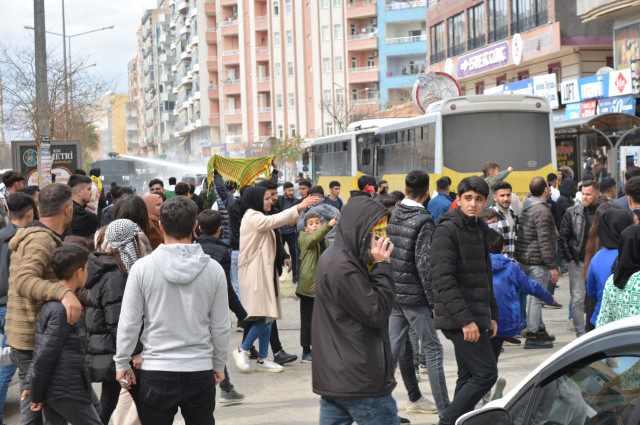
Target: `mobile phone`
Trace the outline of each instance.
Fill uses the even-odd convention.
[[[375,242],[377,243],[379,239],[380,239],[382,238],[378,235],[376,235],[375,238]],[[391,242],[390,240],[389,240],[387,245],[383,248],[387,249],[390,246]]]

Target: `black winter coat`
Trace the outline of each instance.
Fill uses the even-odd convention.
[[[229,307],[239,320],[244,320],[247,316],[247,314],[236,294],[235,290],[231,283],[230,276],[231,258],[229,249],[229,246],[217,238],[202,234],[197,241],[201,246],[205,254],[209,255],[214,260],[220,264],[224,270],[227,281],[227,290]]]
[[[582,251],[584,240],[584,236],[586,221],[584,208],[581,203],[571,207],[567,210],[563,217],[559,233],[559,243],[563,258],[567,261],[577,261],[584,260],[584,256],[580,255]]]
[[[427,305],[433,309],[434,301],[430,264],[429,264],[431,240],[435,227],[433,218],[425,208],[409,206],[398,203],[390,218],[387,229],[387,234],[395,246],[391,256],[391,261],[394,271],[394,277],[396,297],[395,299],[398,304],[406,305],[421,306]]]
[[[312,326],[313,349],[312,378],[313,391],[318,394],[331,397],[352,398],[381,397],[392,393],[395,385],[393,362],[388,333],[388,322],[394,299],[393,270],[389,263],[377,263],[370,273],[367,268],[371,231],[378,220],[389,214],[385,207],[369,197],[352,197],[341,211],[341,220],[336,232],[334,243],[321,255],[316,276],[316,290]]]
[[[37,403],[62,399],[70,399],[88,402],[92,402],[92,393],[91,382],[85,360],[85,350],[87,337],[83,319],[81,317],[73,326],[68,323],[66,311],[62,304],[58,301],[52,301],[44,304],[40,311],[36,325],[35,334],[35,347],[32,361],[25,383],[25,389],[30,390],[31,401]]]
[[[221,229],[220,239],[230,239],[230,232],[229,213],[222,199],[218,196],[216,202],[218,207],[218,211],[222,217]]]
[[[127,277],[117,264],[104,255],[90,254],[88,264],[88,275],[85,287],[89,290],[88,299],[88,306],[85,319],[88,338],[86,361],[92,382],[106,382],[115,381],[116,372],[113,357],[116,352],[116,334],[123,296]]]
[[[12,251],[9,248],[9,242],[18,231],[19,227],[10,222],[6,226],[6,227],[0,230],[0,306],[6,306],[8,299],[8,285],[9,273],[10,259]]]
[[[498,309],[493,290],[493,279],[489,248],[495,237],[495,232],[491,230],[482,222],[464,214],[458,207],[440,216],[432,239],[430,264],[435,298],[435,324],[437,329],[457,330],[474,321],[479,329],[492,329],[491,320],[498,320]]]
[[[519,224],[518,229],[515,250],[515,259],[519,262],[526,265],[543,265],[551,269],[557,268],[555,252],[556,252],[556,229],[554,219],[551,211],[547,203],[542,199],[528,195],[523,202],[523,210],[518,220]]]

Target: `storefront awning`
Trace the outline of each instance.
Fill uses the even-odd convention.
[[[640,118],[624,113],[609,113],[591,117],[579,118],[568,120],[558,121],[554,123],[554,129],[561,132],[582,133],[591,132],[593,128],[609,134],[616,132],[623,132],[631,129],[635,127],[640,127]]]

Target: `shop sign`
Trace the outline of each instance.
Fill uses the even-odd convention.
[[[546,98],[552,109],[557,109],[559,106],[557,91],[556,73],[549,74],[515,82],[499,86],[485,90],[485,94],[520,94],[540,96]]]
[[[561,99],[563,104],[566,104],[596,99],[627,95],[633,93],[632,76],[630,68],[620,71],[616,71],[609,73],[591,76],[565,82],[561,83]]]
[[[625,95],[632,94],[632,82],[631,69],[627,69],[620,71],[616,71],[609,73],[609,82],[608,95],[609,97]]]
[[[608,86],[609,88],[608,74],[602,74],[578,79],[580,99],[582,101],[600,98],[604,97],[608,97]]]
[[[580,116],[581,118],[585,118],[592,117],[596,115],[596,110],[597,102],[596,100],[593,100],[589,101],[585,101],[581,103],[581,111]]]
[[[457,74],[458,78],[463,78],[484,72],[507,65],[509,61],[509,45],[507,41],[486,48],[468,55],[460,57],[457,62]]]
[[[578,79],[565,82],[561,82],[561,100],[563,104],[570,104],[581,101],[580,100],[579,90]]]
[[[566,106],[565,112],[567,120],[580,118],[581,114],[581,104],[579,101],[578,103],[574,103],[568,104]]]
[[[615,113],[624,113],[634,115],[635,107],[635,98],[632,96],[626,96],[622,97],[617,97],[605,99],[600,99],[598,102],[598,114]]]

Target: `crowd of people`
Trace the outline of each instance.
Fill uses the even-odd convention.
[[[276,324],[282,315],[279,277],[290,272],[300,307],[300,362],[311,365],[313,391],[321,396],[320,424],[410,423],[399,415],[393,396],[395,370],[398,365],[408,396],[406,412],[438,415],[440,425],[454,424],[457,418],[489,399],[500,397],[507,381],[498,377],[498,359],[506,344],[532,349],[552,348],[555,337],[548,333],[543,318],[545,308],[564,308],[553,297],[559,276],[568,272],[571,298],[568,327],[579,337],[594,328],[639,312],[640,261],[638,216],[640,212],[640,169],[628,168],[623,197],[616,199],[615,180],[587,175],[578,183],[566,172],[534,178],[522,203],[506,180],[511,171],[491,162],[482,166],[482,175],[463,178],[452,193],[452,179],[440,176],[431,194],[429,174],[417,169],[406,174],[404,191],[389,191],[389,183],[364,174],[346,202],[341,199],[341,183],[333,180],[327,189],[301,178],[278,187],[279,174],[275,160],[270,178],[240,187],[214,170],[213,180],[198,193],[190,183],[152,179],[145,197],[115,184],[103,188],[99,169],[75,172],[66,183],[24,187],[25,176],[15,170],[3,173],[0,196],[0,325],[4,334],[0,356],[0,404],[16,371],[21,384],[21,424],[66,423],[107,424],[119,409],[133,402],[132,414],[143,424],[171,424],[179,408],[187,423],[212,424],[218,383],[220,405],[241,403],[245,396],[234,389],[226,364],[229,350],[238,372],[280,373],[299,356],[284,351]],[[453,342],[458,373],[454,396],[450,399],[444,372],[444,352],[439,334]],[[243,334],[241,346],[230,348],[230,310],[237,318],[235,329]],[[432,400],[422,394],[417,382],[427,374]],[[99,399],[92,389],[91,382],[102,383]]]

